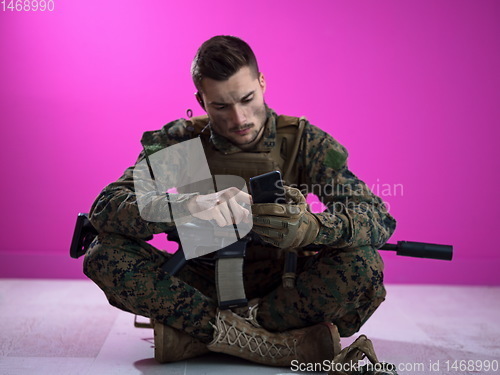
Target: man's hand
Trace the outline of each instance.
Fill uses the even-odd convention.
[[[307,211],[307,204],[305,198],[301,192],[297,189],[285,186],[285,198],[287,203],[283,204],[273,203],[252,204],[253,222],[253,231],[260,235],[263,240],[275,246],[286,249],[291,248],[303,247],[308,245],[314,241],[318,235],[320,226],[319,222],[313,214]]]
[[[234,187],[231,187],[212,194],[203,195],[199,195],[188,201],[187,205],[189,212],[195,217],[204,220],[215,220],[217,224],[221,227],[234,224],[238,224],[241,222],[250,222],[250,211],[241,205],[245,204],[249,207],[251,203],[251,196],[248,194]]]

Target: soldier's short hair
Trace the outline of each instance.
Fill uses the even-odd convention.
[[[202,79],[207,77],[219,81],[224,81],[228,79],[240,69],[245,66],[249,66],[257,78],[259,70],[256,58],[250,46],[244,41],[237,37],[225,35],[221,35],[213,37],[202,44],[198,50],[191,67],[191,73],[193,81],[197,89],[201,90]]]

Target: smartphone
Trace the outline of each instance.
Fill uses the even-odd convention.
[[[253,203],[286,203],[285,196],[285,192],[280,171],[273,171],[261,175],[250,178],[250,192],[252,196]]]

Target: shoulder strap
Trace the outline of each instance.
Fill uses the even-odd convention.
[[[191,119],[186,120],[186,128],[193,133],[194,136],[197,136],[203,133],[209,121],[208,116],[206,115],[201,115],[203,116],[198,116],[190,118]]]
[[[283,168],[283,180],[288,182],[291,176],[291,171],[295,163],[300,146],[303,132],[307,121],[305,117],[295,118],[297,117],[284,116],[280,116],[277,126],[278,130],[278,136],[289,139],[289,146],[286,150],[286,159],[285,164]],[[293,125],[292,129],[295,130],[285,135],[280,130],[289,125]]]

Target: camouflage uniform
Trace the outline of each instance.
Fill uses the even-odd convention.
[[[384,299],[386,294],[383,284],[383,262],[377,251],[388,239],[395,229],[395,221],[385,208],[381,199],[373,194],[346,166],[347,151],[329,135],[313,125],[307,124],[302,137],[302,144],[296,159],[296,166],[300,177],[291,183],[303,191],[314,192],[333,213],[325,212],[316,215],[321,223],[321,229],[315,242],[303,250],[312,250],[314,255],[299,257],[295,289],[285,289],[282,285],[283,262],[282,251],[255,238],[249,245],[244,267],[245,288],[248,299],[260,297],[258,319],[264,329],[282,331],[328,321],[337,325],[342,336],[349,336],[356,333]],[[171,256],[147,243],[153,234],[167,233],[174,228],[172,223],[156,223],[144,221],[139,214],[132,175],[134,167],[129,167],[117,181],[107,186],[93,203],[89,218],[99,233],[85,256],[84,273],[99,285],[112,305],[135,314],[146,316],[181,330],[207,343],[212,339],[213,329],[211,325],[217,309],[214,269],[211,259],[193,259],[174,277],[161,270],[161,266]],[[168,123],[160,131],[144,133],[143,143],[152,148],[166,147],[194,137],[185,119]],[[253,151],[267,151],[275,145],[277,115],[268,108],[268,118],[263,138]],[[225,154],[238,153],[239,149],[217,134],[211,133],[210,137],[201,138],[205,147],[214,147]],[[180,203],[184,198],[180,195],[174,198]],[[144,158],[144,150],[138,160]]]

